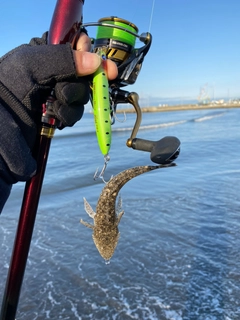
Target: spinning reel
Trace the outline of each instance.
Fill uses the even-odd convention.
[[[137,150],[146,151],[151,153],[150,157],[153,162],[160,164],[169,164],[177,158],[180,152],[180,141],[175,137],[169,136],[156,141],[140,139],[136,137],[142,120],[142,113],[138,102],[139,98],[137,93],[123,90],[122,87],[135,83],[141,69],[144,58],[150,48],[152,40],[152,36],[149,32],[138,35],[138,29],[136,25],[126,20],[116,17],[101,18],[97,23],[84,24],[83,27],[94,26],[98,26],[97,30],[96,39],[92,39],[93,51],[100,55],[103,63],[99,69],[94,75],[91,87],[91,100],[93,109],[96,131],[99,146],[105,160],[105,168],[109,158],[108,154],[111,144],[111,126],[114,122],[114,116],[118,104],[129,103],[134,107],[137,117],[130,137],[127,141],[127,146]],[[105,70],[105,59],[110,59],[116,63],[118,68],[118,77],[112,81],[108,81]],[[144,44],[141,48],[135,48],[135,43],[137,38]]]

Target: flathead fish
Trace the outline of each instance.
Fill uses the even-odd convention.
[[[84,207],[89,216],[93,219],[94,223],[93,225],[86,222],[84,222],[81,218],[80,222],[87,227],[93,230],[92,238],[101,256],[107,261],[109,261],[113,254],[116,248],[119,238],[120,234],[118,228],[121,219],[125,211],[121,211],[121,200],[120,196],[116,205],[116,200],[120,190],[127,182],[135,177],[147,172],[157,169],[176,165],[172,163],[173,164],[168,165],[150,166],[139,166],[128,169],[121,172],[115,176],[106,184],[101,193],[96,207],[96,213],[84,197]]]

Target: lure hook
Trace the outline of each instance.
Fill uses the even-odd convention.
[[[108,154],[104,156],[104,164],[102,169],[99,175],[98,174],[98,167],[94,175],[93,179],[95,180],[99,178],[102,179],[102,180],[106,185],[107,181],[105,181],[104,176],[105,171],[108,163],[110,161],[110,157]]]

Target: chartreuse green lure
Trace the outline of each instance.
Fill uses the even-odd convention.
[[[109,91],[107,75],[106,70],[106,48],[102,47],[95,53],[99,54],[102,59],[102,63],[98,69],[94,74],[93,79],[93,90],[92,88],[93,96],[93,112],[97,138],[99,147],[103,155],[106,156],[108,155],[111,145],[111,125],[110,108]]]

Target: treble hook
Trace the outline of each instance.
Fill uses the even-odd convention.
[[[108,163],[110,161],[110,157],[107,153],[104,157],[104,164],[102,169],[99,175],[97,175],[98,171],[98,167],[94,175],[93,179],[96,180],[98,178],[102,179],[102,180],[105,184],[107,183],[104,178],[104,174]]]

